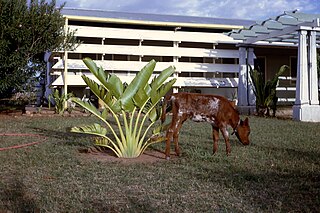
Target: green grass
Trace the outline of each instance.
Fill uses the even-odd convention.
[[[218,153],[212,156],[211,126],[205,123],[185,122],[180,135],[181,158],[151,163],[126,164],[114,162],[103,162],[91,159],[85,159],[79,155],[79,148],[91,146],[91,137],[68,133],[67,128],[77,125],[97,121],[92,117],[18,117],[0,120],[0,133],[39,133],[47,136],[48,140],[44,143],[26,148],[4,151],[0,152],[0,212],[156,212],[318,212],[320,203],[320,123],[306,123],[283,120],[250,117],[252,143],[248,146],[242,146],[236,140],[235,136],[231,136],[231,155],[226,157],[224,141],[220,140]],[[32,142],[30,138],[19,138],[0,136],[0,147],[20,143]],[[164,150],[165,143],[153,145],[154,149]]]

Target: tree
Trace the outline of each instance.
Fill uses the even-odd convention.
[[[172,79],[166,82],[169,77],[175,72],[175,68],[171,66],[164,70],[149,83],[149,81],[152,76],[156,63],[153,59],[138,73],[129,85],[121,81],[119,77],[113,74],[106,73],[102,68],[98,68],[96,64],[88,57],[82,60],[97,79],[97,81],[91,80],[88,76],[82,75],[83,79],[91,90],[103,104],[104,109],[101,111],[92,104],[81,100],[75,97],[71,98],[72,101],[84,108],[102,121],[103,125],[96,123],[87,126],[73,127],[71,132],[95,135],[101,139],[96,141],[95,145],[110,148],[118,157],[133,158],[138,157],[151,144],[162,141],[166,138],[160,136],[161,125],[157,127],[153,127],[156,122],[160,117],[162,112],[159,103],[161,99],[172,87],[177,79]],[[113,127],[110,122],[111,114],[116,123],[117,127]],[[151,136],[148,137],[149,130],[153,130]],[[148,119],[150,122],[147,124]]]
[[[0,0],[0,88],[0,99],[11,95],[13,91],[21,91],[23,87],[31,78],[44,71],[44,62],[43,57],[45,51],[54,51],[66,49],[68,50],[74,48],[77,42],[73,32],[69,31],[65,32],[64,27],[65,21],[60,12],[64,4],[57,8],[55,0],[48,3],[44,0],[31,0],[28,4],[28,0]]]

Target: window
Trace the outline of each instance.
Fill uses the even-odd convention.
[[[165,41],[149,40],[143,40],[142,45],[145,46],[160,46],[169,47],[173,47],[173,42],[171,41]]]
[[[213,49],[214,44],[210,43],[194,42],[181,42],[179,45],[179,47],[195,48]]]
[[[116,61],[127,61],[128,60],[127,55],[115,54],[113,56],[113,60]]]
[[[107,38],[106,40],[105,38],[104,44],[107,45],[121,45],[134,46],[138,46],[139,44],[139,40],[127,39],[117,39]]]
[[[224,64],[236,64],[237,61],[233,58],[224,58],[222,59],[223,63]]]
[[[142,57],[142,59],[143,62],[148,62],[152,60],[153,59],[158,62],[161,61],[161,56],[146,56]]]
[[[81,42],[85,44],[102,44],[102,40],[101,38],[85,37],[77,37],[77,39]]]
[[[72,53],[68,53],[68,58],[71,59],[82,59],[81,54],[79,53],[74,53],[70,52]]]
[[[102,56],[102,54],[98,54],[86,53],[82,53],[82,59],[85,58],[90,58],[94,60],[101,60]]]

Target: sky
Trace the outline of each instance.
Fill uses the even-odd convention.
[[[76,8],[95,9],[111,11],[145,13],[160,14],[181,15],[207,17],[255,20],[253,21],[264,20],[274,17],[281,14],[285,11],[292,11],[298,9],[300,12],[316,14],[320,14],[320,0],[152,0],[76,0],[57,0],[57,4],[58,6],[65,2],[66,2],[65,8]]]

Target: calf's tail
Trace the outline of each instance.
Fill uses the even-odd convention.
[[[168,102],[171,100],[171,95],[167,95],[167,97],[166,95],[163,101],[162,108],[161,123],[164,123],[166,119],[167,107]]]

